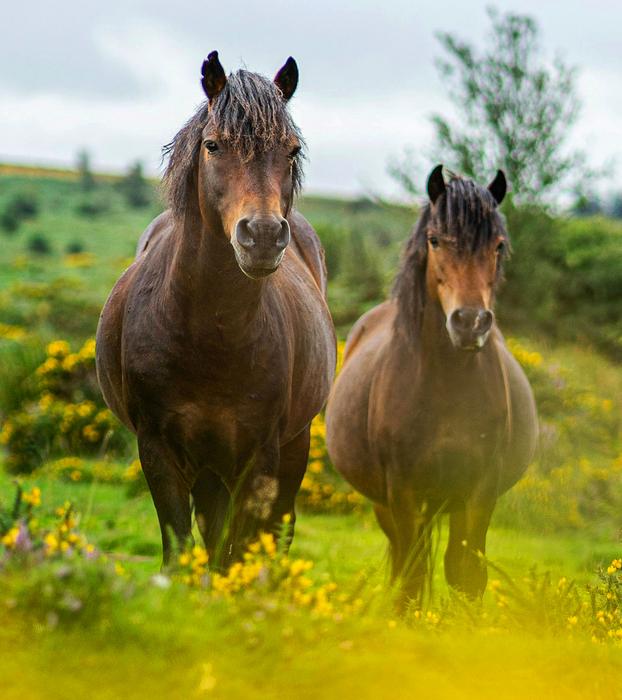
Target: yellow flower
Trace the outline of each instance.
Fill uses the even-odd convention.
[[[100,438],[100,434],[98,430],[94,426],[89,424],[83,428],[82,433],[83,437],[89,442],[97,442]]]
[[[82,359],[87,360],[94,359],[96,354],[96,343],[95,339],[89,339],[84,343],[83,347],[79,350],[79,355]]]
[[[38,367],[36,371],[37,375],[44,375],[52,372],[56,370],[60,365],[58,359],[55,357],[48,357],[43,364]]]
[[[84,401],[77,405],[77,412],[79,416],[84,418],[88,417],[94,413],[96,409],[96,407],[94,403],[90,401]]]
[[[44,538],[44,544],[46,548],[46,554],[52,554],[58,550],[59,546],[59,541],[57,537],[54,533],[47,533]]]
[[[276,552],[276,543],[274,537],[271,533],[260,533],[260,541],[262,545],[264,550],[269,556],[273,556]]]
[[[32,506],[36,506],[40,505],[41,501],[41,492],[39,487],[33,487],[32,491],[22,493],[22,501]]]
[[[11,549],[15,547],[18,537],[19,533],[19,529],[16,525],[8,531],[0,540],[2,544]]]
[[[322,472],[324,468],[324,463],[320,460],[317,459],[310,462],[308,467],[310,472],[317,474]]]
[[[70,351],[70,347],[67,341],[61,340],[57,340],[48,344],[46,351],[49,358],[54,358],[61,359],[68,355]]]
[[[13,424],[8,420],[3,423],[2,431],[0,431],[0,444],[4,445],[8,444],[13,434],[14,430]]]
[[[65,357],[62,362],[62,369],[70,373],[76,365],[80,362],[80,356],[74,353],[75,354],[70,354]]]

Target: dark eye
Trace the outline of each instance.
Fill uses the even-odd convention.
[[[434,236],[428,238],[430,244],[433,249],[437,249],[439,246],[439,241],[438,237]]]
[[[215,141],[209,140],[204,141],[204,145],[208,152],[212,154],[218,151],[219,149],[218,145]]]
[[[496,248],[496,252],[499,254],[503,254],[504,253],[506,249],[506,245],[505,242],[501,241],[502,242],[499,242]]]
[[[287,157],[291,160],[295,159],[298,154],[299,154],[301,150],[301,146],[295,146],[291,151]]]

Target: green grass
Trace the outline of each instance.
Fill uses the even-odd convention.
[[[34,479],[24,485],[38,484],[42,490],[41,521],[50,518],[54,508],[69,498],[81,514],[80,528],[91,540],[123,564],[139,588],[127,601],[118,602],[99,620],[83,628],[49,630],[22,620],[0,626],[0,646],[4,651],[0,686],[2,699],[89,697],[97,698],[192,697],[199,695],[230,698],[259,697],[335,698],[352,697],[510,698],[529,697],[616,697],[611,691],[622,668],[620,650],[596,645],[587,640],[554,637],[546,631],[491,632],[460,627],[441,632],[412,629],[394,619],[391,593],[385,586],[385,541],[369,511],[349,516],[301,514],[291,555],[314,560],[313,578],[331,577],[345,591],[364,578],[363,596],[376,589],[370,610],[340,623],[312,620],[306,614],[247,610],[216,602],[206,606],[185,589],[162,592],[147,585],[150,577],[159,570],[159,533],[154,509],[148,495],[128,498],[123,487],[103,484],[67,484],[48,479]],[[554,580],[564,575],[583,583],[593,579],[596,565],[610,561],[620,550],[615,533],[604,533],[597,539],[576,535],[542,536],[492,527],[489,537],[489,558],[518,580],[534,565],[541,571],[550,571]],[[440,560],[436,567],[436,596],[447,598]],[[0,491],[4,499],[13,490],[9,478],[1,476]]]

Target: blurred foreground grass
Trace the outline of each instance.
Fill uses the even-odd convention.
[[[341,591],[354,589],[366,604],[356,615],[317,619],[304,609],[283,607],[267,594],[251,605],[226,599],[205,601],[196,591],[175,585],[165,589],[150,583],[159,570],[159,534],[154,510],[148,494],[129,498],[118,486],[96,483],[67,484],[50,478],[26,479],[24,488],[40,487],[42,504],[36,514],[42,526],[53,520],[55,507],[70,499],[80,516],[79,527],[88,539],[120,565],[129,586],[127,595],[112,598],[97,618],[68,626],[51,626],[10,610],[10,601],[0,600],[0,647],[3,651],[0,698],[192,698],[196,697],[329,698],[359,697],[502,698],[566,697],[571,698],[616,698],[622,659],[620,646],[596,643],[580,634],[558,633],[537,616],[506,628],[469,623],[468,616],[449,625],[416,625],[396,619],[385,583],[385,542],[368,509],[349,515],[301,514],[290,556],[314,561],[313,578],[334,581]],[[608,564],[621,550],[613,532],[599,537],[536,535],[493,527],[489,537],[489,558],[519,582],[534,564],[554,579],[575,579],[580,586],[594,579],[595,566]],[[435,576],[435,607],[446,605],[450,596],[443,582],[441,561],[437,561]],[[489,591],[483,608],[494,615],[496,600]],[[0,494],[13,492],[10,479],[1,476]]]

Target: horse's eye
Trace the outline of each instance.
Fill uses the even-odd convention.
[[[301,146],[297,146],[292,149],[293,150],[289,153],[288,157],[291,161],[292,160],[299,154],[301,150]]]
[[[501,241],[502,242],[499,242],[496,248],[496,252],[499,254],[503,254],[504,253],[506,249],[506,245],[505,242]]]
[[[215,141],[209,140],[204,141],[204,145],[208,152],[212,154],[218,151],[219,148],[217,143]]]
[[[430,244],[433,249],[437,249],[439,246],[439,241],[438,237],[434,236],[433,236],[428,239]]]

